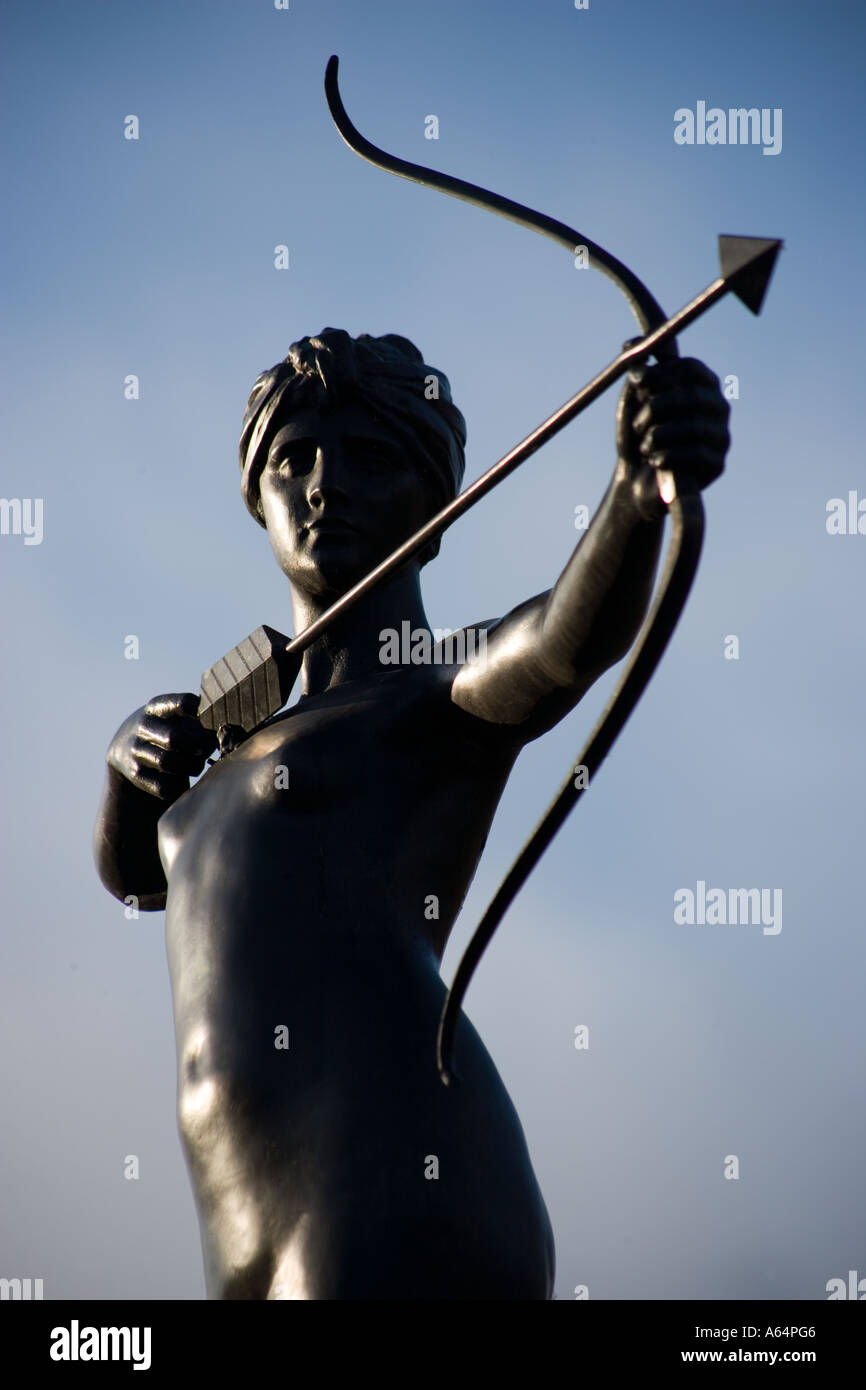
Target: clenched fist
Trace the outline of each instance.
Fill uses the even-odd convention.
[[[729,405],[720,391],[718,378],[704,364],[693,358],[673,358],[629,374],[618,405],[616,428],[619,480],[628,480],[641,514],[652,520],[664,515],[658,473],[671,472],[677,481],[687,481],[702,490],[722,474],[730,439],[728,428]]]
[[[140,790],[167,803],[177,800],[189,787],[190,778],[201,772],[209,755],[216,748],[216,735],[203,727],[196,716],[200,697],[190,692],[158,696],[132,715],[119,729],[108,751],[107,759],[109,766]]]

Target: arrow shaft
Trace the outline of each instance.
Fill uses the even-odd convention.
[[[478,502],[592,403],[631,367],[684,329],[728,291],[727,281],[718,278],[672,317],[625,349],[581,389],[459,495],[341,597],[288,644],[286,652],[296,656],[312,645],[335,620],[346,613],[375,587],[392,575]]]

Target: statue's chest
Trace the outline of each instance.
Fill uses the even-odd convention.
[[[251,815],[270,814],[301,817],[325,813],[338,816],[376,783],[386,765],[392,773],[405,754],[405,745],[396,728],[374,707],[364,711],[359,709],[312,712],[297,716],[260,733],[226,759],[224,766],[212,769],[214,795],[223,794]]]
[[[230,755],[223,757],[162,817],[159,826],[160,850],[167,873],[183,842],[190,836],[213,844],[226,838],[237,843],[242,837],[285,816],[299,822],[324,816],[352,822],[354,834],[363,833],[363,818],[412,800],[436,767],[444,767],[438,718],[426,701],[399,697],[396,691],[387,701],[377,695],[301,710],[253,735]]]

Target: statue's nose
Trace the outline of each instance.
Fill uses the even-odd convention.
[[[317,451],[316,460],[310,475],[308,498],[312,505],[321,506],[326,499],[331,496],[348,497],[349,480],[347,474],[347,461],[345,453],[339,440],[320,444]]]

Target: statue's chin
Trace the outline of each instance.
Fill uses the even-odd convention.
[[[309,562],[299,566],[295,564],[283,568],[292,586],[297,592],[312,599],[334,601],[372,569],[376,561],[362,562],[330,558],[314,564]]]

